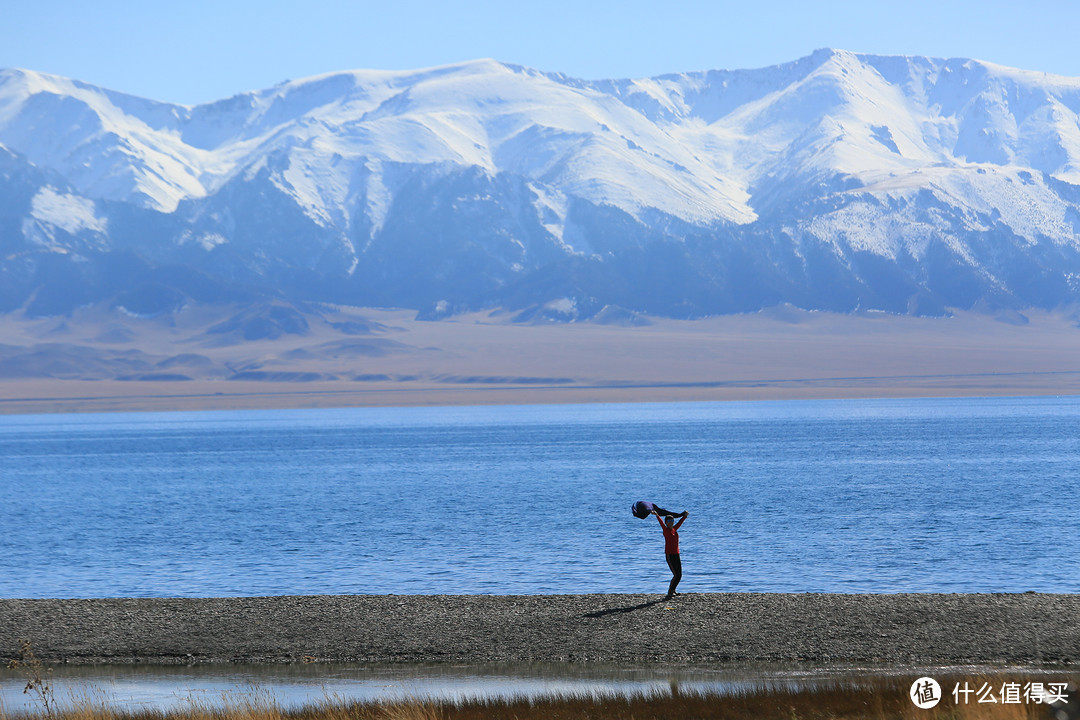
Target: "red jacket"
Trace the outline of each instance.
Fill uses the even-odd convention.
[[[686,518],[683,517],[669,529],[661,518],[657,516],[658,521],[661,526],[665,540],[665,554],[680,554],[678,530]]]

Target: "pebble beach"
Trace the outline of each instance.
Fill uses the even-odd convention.
[[[97,664],[299,663],[306,662],[416,663],[546,662],[615,663],[807,662],[816,664],[871,663],[915,665],[938,664],[1069,665],[1080,661],[1080,594],[861,594],[706,593],[681,595],[669,601],[658,595],[606,594],[503,596],[482,595],[389,595],[144,599],[0,599],[0,657],[17,657],[20,639],[29,639],[38,658],[52,663]]]

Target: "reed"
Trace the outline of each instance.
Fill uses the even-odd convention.
[[[929,711],[917,708],[908,697],[910,679],[878,678],[840,679],[809,687],[759,686],[732,693],[689,690],[656,691],[629,696],[594,694],[555,694],[537,697],[493,697],[461,701],[434,699],[386,702],[352,702],[329,697],[320,702],[299,708],[282,708],[269,691],[252,688],[250,692],[225,696],[217,703],[192,699],[185,707],[169,710],[123,710],[89,696],[62,706],[12,714],[0,710],[0,720],[32,720],[48,716],[49,720],[576,720],[775,720],[1053,720],[1049,707],[1037,704],[954,704],[950,697]]]
[[[51,683],[52,669],[47,667],[36,657],[30,640],[24,639],[19,641],[20,649],[20,658],[9,661],[8,668],[18,672],[25,678],[24,694],[32,694],[37,698],[44,713],[47,717],[52,717],[56,706],[54,690]]]

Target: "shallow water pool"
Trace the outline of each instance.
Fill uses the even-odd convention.
[[[617,696],[652,693],[709,692],[724,695],[762,688],[804,688],[837,681],[855,683],[881,676],[911,676],[914,680],[922,675],[982,677],[992,674],[1038,675],[1046,678],[1059,677],[1061,671],[972,667],[901,668],[878,666],[815,667],[765,664],[699,667],[630,667],[557,664],[420,665],[359,665],[318,663],[305,665],[91,666],[56,666],[49,680],[59,704],[102,705],[125,710],[157,709],[273,703],[286,708],[328,701],[388,701],[412,699],[464,700],[500,697],[535,697],[555,694]],[[22,692],[26,679],[5,667],[0,670],[0,714],[17,714],[40,709],[40,700]]]

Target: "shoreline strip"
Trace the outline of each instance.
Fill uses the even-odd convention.
[[[705,593],[681,595],[668,602],[658,595],[604,594],[505,596],[471,595],[389,595],[115,599],[0,599],[0,657],[16,657],[19,639],[29,639],[42,661],[78,664],[160,664],[321,662],[402,663],[568,662],[579,663],[684,663],[781,662],[834,663],[1065,665],[1080,662],[1080,594],[863,594]]]

